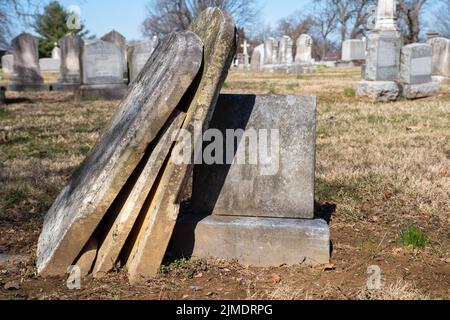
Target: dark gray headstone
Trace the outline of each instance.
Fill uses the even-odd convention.
[[[198,165],[194,168],[193,194],[192,201],[194,214],[210,214],[230,216],[242,216],[313,219],[314,215],[314,206],[316,102],[314,97],[288,96],[221,95],[210,128],[217,129],[226,137],[226,131],[243,129],[248,133],[256,132],[258,135],[257,150],[249,147],[248,140],[242,139],[238,148],[232,149],[228,143],[221,161],[226,164]],[[279,151],[272,141],[274,136],[273,129],[278,130],[279,138]],[[247,148],[245,164],[236,163],[241,152]],[[267,140],[268,150],[264,150],[260,145]],[[265,159],[263,155],[272,155],[271,159]],[[235,164],[229,165],[230,159],[234,159]],[[252,153],[256,158],[249,157],[247,153]]]
[[[57,87],[61,89],[66,88],[70,89],[74,89],[78,87],[81,83],[81,55],[84,43],[81,38],[72,34],[70,34],[60,39],[59,44],[60,51],[61,55],[60,76],[58,82]]]

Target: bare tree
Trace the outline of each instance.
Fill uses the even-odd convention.
[[[305,16],[300,12],[296,12],[288,17],[280,20],[278,24],[276,32],[278,36],[286,35],[292,38],[294,41],[300,37],[301,34],[310,33],[314,24],[314,18],[310,16]]]
[[[331,47],[331,43],[328,39],[331,34],[336,30],[337,24],[337,12],[330,7],[323,3],[319,3],[315,11],[317,12],[314,18],[314,33],[318,35],[315,37],[319,39],[318,45],[320,48],[320,59],[323,60]]]
[[[447,1],[443,0],[441,6],[438,7],[438,8],[434,14],[434,15],[436,19],[436,24],[435,22],[436,29],[440,34],[441,35],[445,37],[450,38],[450,1]]]
[[[15,29],[21,25],[25,26],[29,25],[30,21],[36,14],[39,7],[39,3],[31,0],[0,0],[0,46],[7,48],[9,47],[9,43]]]
[[[148,14],[143,24],[143,31],[144,35],[153,35],[162,36],[173,31],[186,30],[191,23],[198,15],[202,11],[209,7],[218,7],[232,16],[238,26],[246,28],[251,25],[259,12],[258,8],[255,0],[151,0],[147,6]]]
[[[419,40],[422,25],[421,24],[421,14],[425,5],[430,1],[428,0],[398,0],[398,4],[400,17],[400,23],[403,29],[405,43],[410,43],[419,42],[420,38]]]

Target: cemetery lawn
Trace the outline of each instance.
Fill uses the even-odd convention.
[[[34,265],[36,246],[45,214],[58,194],[95,142],[118,102],[95,101],[77,104],[70,94],[61,93],[7,94],[9,104],[0,108],[0,253],[14,255],[13,263],[0,263],[0,299],[450,299],[450,86],[443,87],[439,96],[420,100],[389,103],[373,103],[369,100],[355,97],[353,88],[360,79],[360,70],[356,68],[329,69],[321,67],[316,73],[303,75],[242,73],[231,72],[225,84],[222,93],[258,93],[316,95],[318,103],[316,194],[316,215],[330,221],[333,246],[332,264],[313,268],[299,265],[262,269],[242,266],[232,261],[202,260],[198,261],[170,260],[156,279],[143,286],[129,287],[124,271],[113,272],[108,279],[100,281],[89,278],[83,281],[81,291],[69,291],[65,286],[65,279],[42,279],[37,277]],[[382,274],[382,289],[375,291],[366,291],[368,266],[379,266]]]

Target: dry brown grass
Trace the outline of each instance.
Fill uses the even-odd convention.
[[[401,101],[393,103],[373,103],[369,100],[345,95],[344,90],[355,86],[360,77],[358,68],[338,69],[323,68],[314,74],[303,75],[240,73],[232,72],[225,83],[224,93],[262,93],[316,95],[318,99],[316,198],[319,205],[334,208],[331,221],[334,270],[330,272],[296,266],[263,270],[226,267],[231,272],[224,272],[223,266],[211,264],[202,272],[204,277],[192,278],[176,273],[161,276],[151,286],[151,292],[127,286],[122,274],[112,276],[109,283],[88,282],[91,289],[78,293],[64,293],[67,297],[109,299],[108,284],[118,291],[112,296],[120,298],[180,298],[184,296],[201,298],[318,299],[355,299],[363,297],[373,299],[415,297],[450,299],[450,271],[448,263],[450,238],[450,87],[443,87],[439,96],[415,101]],[[32,260],[43,217],[55,198],[94,143],[118,102],[95,101],[76,105],[71,95],[58,93],[15,94],[8,92],[9,105],[0,107],[0,245],[8,247],[11,253],[29,255],[31,264],[0,274],[0,297],[10,295],[2,292],[1,284],[13,277],[24,278],[24,284],[32,298],[58,297],[63,290],[61,281],[46,285],[34,276]],[[429,240],[429,247],[419,252],[402,249],[399,237],[404,227],[413,223],[424,230]],[[377,293],[361,291],[367,279],[367,266],[377,264],[392,285]],[[274,271],[281,276],[281,283],[273,284],[270,277]],[[202,286],[205,292],[193,293],[188,288],[193,285]],[[405,279],[406,283],[396,283],[397,279]],[[205,296],[208,290],[214,294]]]

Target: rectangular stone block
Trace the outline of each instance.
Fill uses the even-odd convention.
[[[209,258],[210,257],[231,260],[238,260],[241,264],[259,267],[277,267],[285,264],[290,265],[302,264],[317,265],[329,263],[330,257],[330,235],[329,228],[326,222],[322,220],[283,219],[275,218],[230,217],[222,216],[203,216],[189,215],[181,217],[176,227],[174,235],[174,252],[181,257]]]
[[[432,81],[432,49],[431,45],[425,44],[415,43],[403,47],[401,56],[400,80],[403,84],[414,85],[423,84],[428,83]]]
[[[55,72],[55,73],[60,71],[60,66],[61,60],[57,59],[49,58],[43,58],[39,60],[39,63],[41,72]]]
[[[365,75],[365,80],[372,81],[397,81],[399,77],[400,67],[400,53],[402,45],[402,39],[400,33],[384,31],[385,32],[372,32],[368,37],[368,42]]]
[[[130,78],[130,82],[135,80],[135,79],[143,68],[145,64],[146,64],[158,42],[157,38],[137,44],[130,48],[128,62],[129,60]]]
[[[432,68],[433,76],[439,76],[443,77],[450,78],[450,40],[442,37],[437,37],[429,40],[428,42],[432,47],[432,63],[433,67]]]
[[[220,132],[224,138],[219,147],[223,148],[223,155],[215,160],[214,164],[205,163],[201,165],[196,165],[194,170],[192,204],[195,213],[236,216],[299,218],[312,219],[314,215],[315,159],[316,131],[316,102],[315,97],[259,95],[221,95],[217,104],[210,128]],[[238,134],[241,130],[241,143],[234,143],[234,133]],[[205,143],[204,162],[207,149],[210,143]],[[266,150],[263,144],[267,144]]]
[[[428,97],[433,96],[438,94],[439,90],[439,84],[435,82],[428,82],[428,83],[409,85],[410,84],[403,85],[403,88],[402,93],[405,98],[410,99],[415,99]]]
[[[10,75],[13,73],[14,58],[13,55],[4,55],[1,59],[2,65],[2,69],[3,73]]]
[[[82,56],[82,80],[84,85],[111,84],[120,84],[124,83],[123,78],[124,72],[123,55],[122,48],[115,44],[98,40],[100,41],[87,41],[83,49]]]

